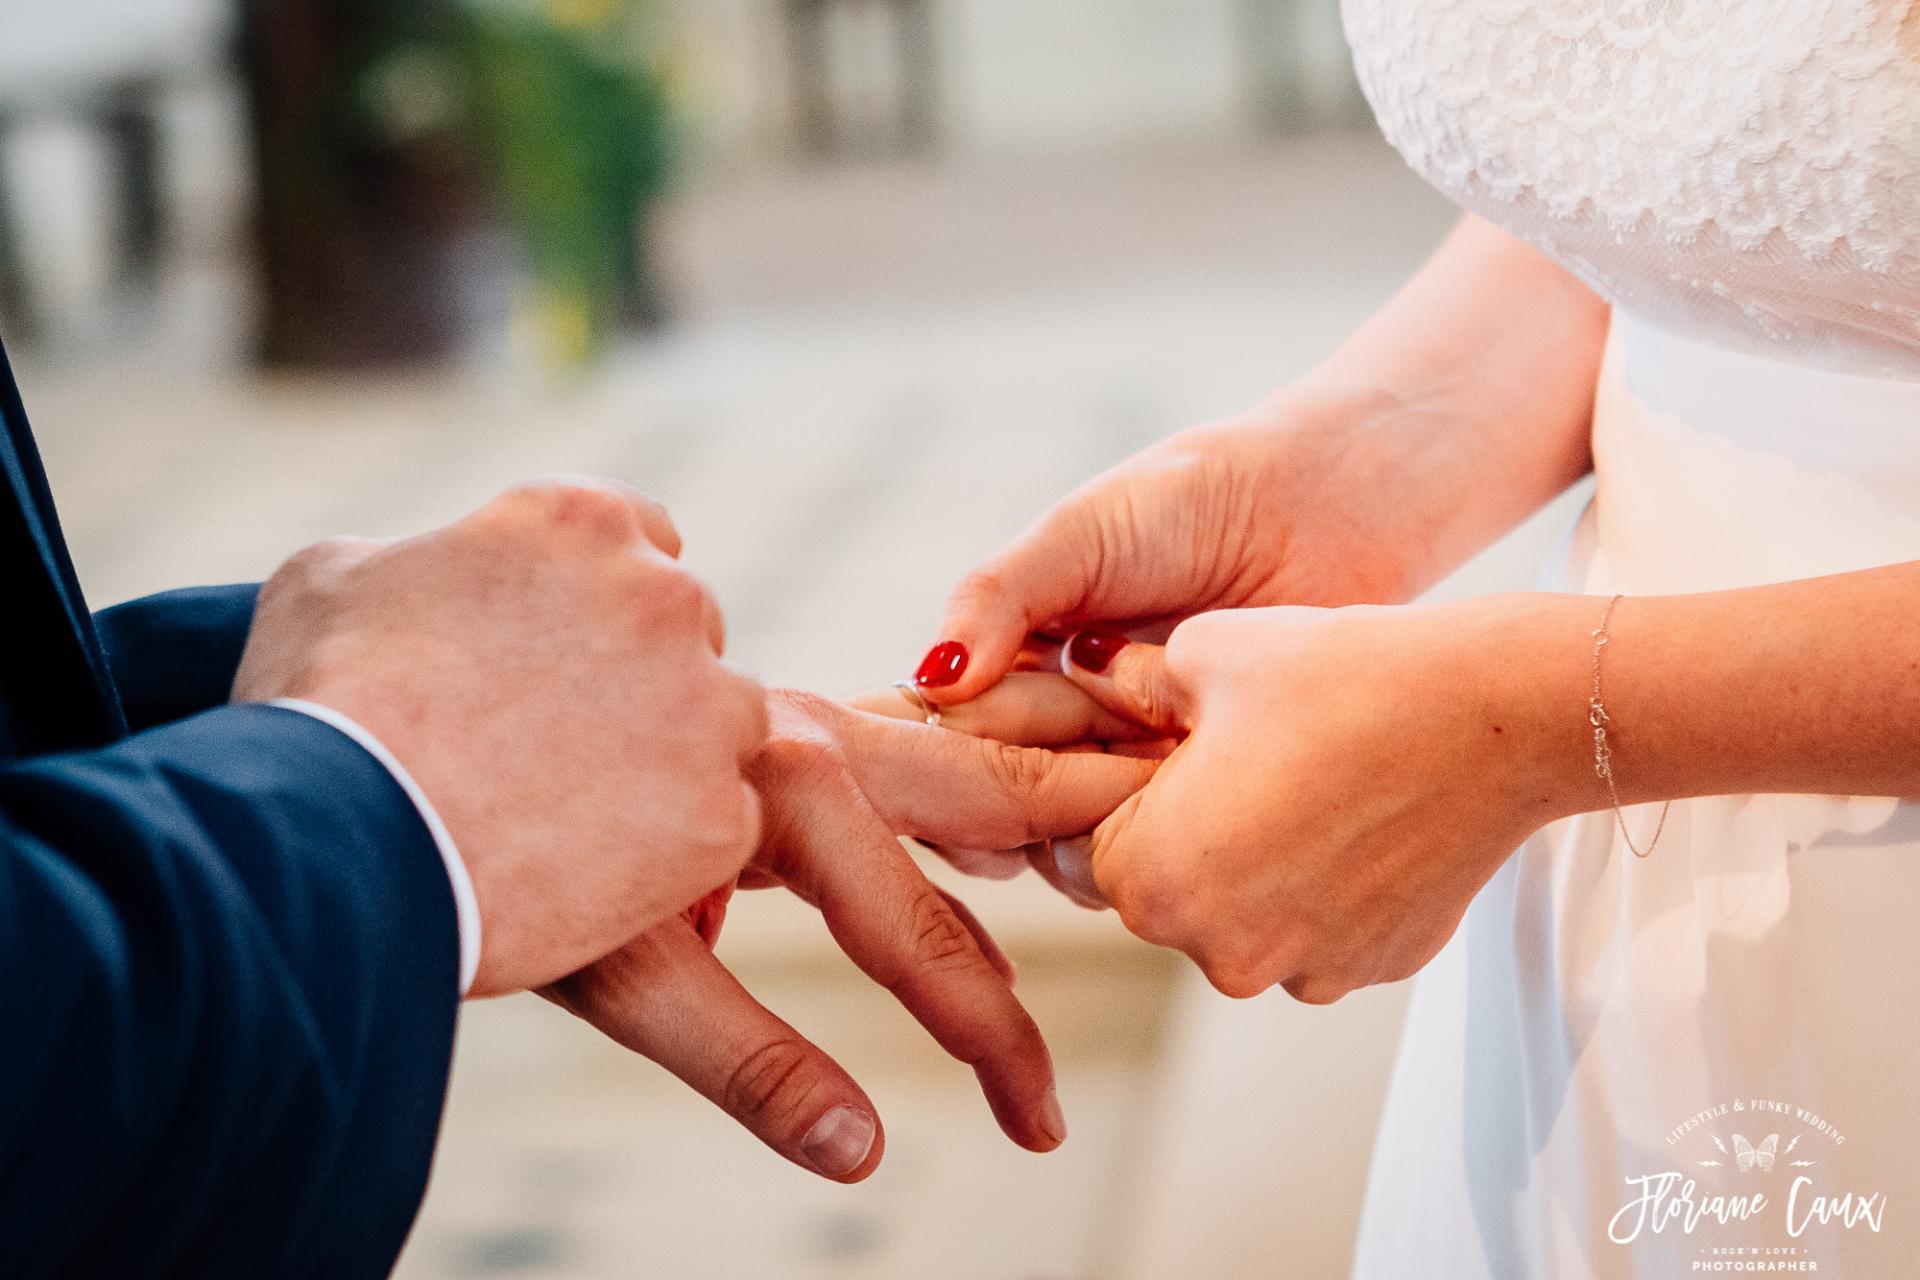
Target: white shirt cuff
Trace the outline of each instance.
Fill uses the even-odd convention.
[[[463,997],[470,991],[477,972],[481,948],[481,925],[476,895],[467,868],[441,818],[409,772],[375,736],[351,718],[330,707],[300,699],[284,698],[273,700],[268,704],[301,713],[327,724],[352,739],[384,767],[414,805],[427,828],[444,863],[454,899],[459,937],[459,992]]]

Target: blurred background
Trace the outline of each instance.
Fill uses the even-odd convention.
[[[0,318],[94,604],[173,585],[264,576],[290,548],[331,533],[392,534],[453,518],[516,477],[565,469],[621,475],[667,501],[728,614],[733,658],[766,680],[846,693],[906,673],[930,639],[947,586],[1069,487],[1174,428],[1240,409],[1314,362],[1422,260],[1452,216],[1378,141],[1349,73],[1332,0],[0,0]],[[1220,999],[1174,960],[1023,881],[963,890],[1022,966],[1021,991],[1055,1047],[1072,1140],[1052,1157],[1024,1155],[1000,1137],[970,1079],[840,957],[804,906],[767,894],[737,904],[721,951],[756,994],[843,1060],[874,1094],[890,1131],[887,1164],[861,1188],[827,1186],[780,1161],[675,1082],[529,997],[468,1008],[434,1185],[399,1274],[412,1280],[465,1276],[751,1280],[1230,1280],[1343,1275],[1405,993],[1375,989],[1328,1009]],[[1443,587],[1454,593],[1524,585],[1569,514],[1563,502]]]

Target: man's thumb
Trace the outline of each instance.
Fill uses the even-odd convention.
[[[1163,646],[1133,641],[1117,632],[1083,631],[1074,636],[1062,650],[1061,671],[1110,712],[1157,732],[1175,736],[1190,729],[1187,691],[1168,670]]]

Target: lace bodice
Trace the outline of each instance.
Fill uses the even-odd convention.
[[[1920,0],[1343,0],[1343,13],[1361,82],[1386,135],[1416,169],[1458,202],[1546,250],[1624,310],[1681,335],[1828,367],[1920,379]]]

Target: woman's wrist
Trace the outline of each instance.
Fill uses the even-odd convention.
[[[1456,659],[1480,673],[1471,732],[1486,733],[1515,800],[1547,819],[1605,809],[1617,798],[1628,805],[1707,795],[1784,793],[1895,796],[1920,795],[1920,634],[1911,623],[1920,608],[1920,562],[1781,584],[1683,596],[1623,596],[1609,620],[1599,675],[1615,789],[1598,778],[1588,702],[1594,687],[1595,631],[1608,609],[1608,597],[1527,593],[1463,602],[1449,628],[1464,637]]]
[[[1370,439],[1383,403],[1350,401],[1297,388],[1278,394],[1246,414],[1186,429],[1154,446],[1155,465],[1197,468],[1212,476],[1208,487],[1235,511],[1235,537],[1244,540],[1239,576],[1249,592],[1236,602],[1248,605],[1304,604],[1331,607],[1362,603],[1397,603],[1411,598],[1422,584],[1421,536],[1410,533],[1401,509],[1421,501],[1418,477],[1395,477],[1391,456]]]
[[[1410,599],[1478,552],[1585,474],[1591,467],[1589,439],[1594,386],[1607,328],[1608,308],[1592,292],[1533,248],[1470,216],[1408,285],[1314,369],[1249,415],[1282,428],[1275,436],[1282,450],[1301,451],[1336,474],[1315,497],[1352,505],[1351,522],[1396,544],[1397,599]]]
[[[1387,390],[1325,382],[1309,377],[1276,393],[1243,415],[1183,433],[1167,443],[1199,450],[1226,449],[1240,455],[1237,469],[1257,495],[1255,532],[1278,571],[1274,603],[1346,604],[1407,602],[1453,567],[1442,560],[1465,559],[1478,545],[1450,554],[1462,541],[1449,532],[1467,498],[1465,483],[1455,483],[1457,468],[1448,464],[1448,444],[1471,428],[1427,404]]]
[[[1578,467],[1544,487],[1507,473],[1510,424],[1481,418],[1443,390],[1365,384],[1315,373],[1271,397],[1233,425],[1252,442],[1276,527],[1284,530],[1288,576],[1311,586],[1332,580],[1364,588],[1331,597],[1312,593],[1291,598],[1317,604],[1408,602],[1498,538],[1578,475]]]
[[[1593,633],[1606,602],[1598,597],[1527,591],[1462,602],[1460,628],[1465,641],[1465,659],[1475,670],[1480,697],[1477,731],[1488,741],[1489,758],[1503,769],[1509,796],[1539,824],[1607,807],[1611,799],[1596,771],[1588,699],[1591,694]]]

